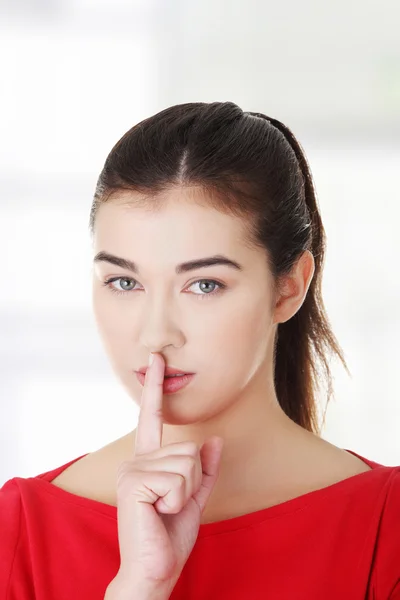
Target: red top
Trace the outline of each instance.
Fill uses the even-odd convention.
[[[198,538],[171,596],[171,600],[294,600],[400,600],[400,466],[384,466],[350,451],[368,464],[373,469],[274,506],[227,520],[200,525]],[[50,483],[58,474],[82,457],[78,457],[62,466],[34,477],[9,479],[0,490],[0,600],[103,600],[106,588],[119,569],[119,554],[116,507],[67,492]]]

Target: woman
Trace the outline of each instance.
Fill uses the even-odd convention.
[[[327,320],[321,295],[325,235],[306,158],[291,131],[281,123],[260,113],[245,112],[231,102],[177,104],[131,128],[111,150],[98,180],[90,217],[94,251],[93,306],[99,331],[116,374],[141,411],[137,428],[106,446],[32,478],[13,478],[0,491],[2,538],[1,596],[10,599],[90,598],[197,599],[400,599],[400,467],[387,467],[321,439],[316,396],[322,367],[332,396],[328,352],[345,359]],[[146,376],[148,357],[155,359]]]

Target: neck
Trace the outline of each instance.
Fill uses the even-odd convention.
[[[284,412],[278,402],[273,385],[268,389],[252,393],[248,388],[246,395],[229,404],[229,408],[206,420],[186,425],[180,425],[165,423],[163,427],[162,446],[185,441],[194,441],[200,446],[212,435],[217,435],[225,439],[220,466],[220,473],[210,501],[228,497],[250,492],[250,490],[263,490],[281,481],[288,470],[296,470],[302,449],[309,446],[308,442],[315,436],[292,421]],[[130,435],[130,448],[134,447],[135,429]]]

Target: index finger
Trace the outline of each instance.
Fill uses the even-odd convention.
[[[153,352],[153,363],[147,370],[141,398],[141,403],[135,442],[135,455],[144,454],[161,448],[163,426],[162,415],[163,386],[165,366],[162,356]]]

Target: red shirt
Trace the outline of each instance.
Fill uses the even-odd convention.
[[[268,508],[223,521],[201,525],[197,541],[170,598],[178,600],[400,600],[400,466],[384,466],[352,452],[371,466],[371,470]],[[61,489],[51,483],[53,479],[81,456],[62,466],[34,477],[16,477],[7,481],[0,490],[0,600],[103,600],[106,588],[119,569],[119,554],[116,507],[79,496]]]

